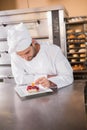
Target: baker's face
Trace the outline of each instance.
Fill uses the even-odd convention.
[[[35,44],[31,44],[28,48],[22,51],[17,52],[17,54],[23,58],[28,61],[32,60],[34,56],[35,58],[36,54],[36,51]]]

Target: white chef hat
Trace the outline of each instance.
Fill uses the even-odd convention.
[[[32,39],[29,33],[29,31],[26,26],[22,23],[15,25],[12,27],[8,29],[7,36],[7,40],[9,48],[8,52],[9,50],[9,54],[10,53],[16,52],[24,50],[29,47],[32,41]]]

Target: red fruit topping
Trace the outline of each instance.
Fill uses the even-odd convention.
[[[37,92],[39,89],[39,87],[35,86],[27,86],[27,91],[31,90],[35,90],[35,88]]]

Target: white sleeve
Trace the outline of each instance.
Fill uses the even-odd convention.
[[[13,57],[11,57],[11,65],[12,71],[16,84],[20,84],[18,85],[24,84],[28,84],[34,81],[34,76],[33,75],[29,75],[26,73],[22,64],[21,61],[17,60],[17,56],[16,59]]]
[[[73,80],[73,71],[68,61],[64,55],[63,54],[60,48],[59,48],[56,56],[55,57],[55,62],[54,60],[55,64],[54,62],[56,68],[57,74],[57,76],[49,78],[49,80],[56,84],[58,87],[59,88],[67,86],[71,84],[72,84]]]

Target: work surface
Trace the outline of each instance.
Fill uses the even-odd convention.
[[[9,84],[0,83],[0,130],[86,130],[86,118],[84,102],[84,86],[85,82],[83,81],[75,81],[75,83],[74,84],[61,89],[54,93],[50,95],[46,95],[44,96],[32,98],[31,99],[21,100],[14,90],[15,85]]]

